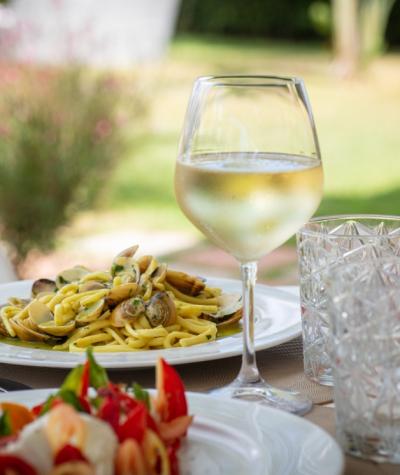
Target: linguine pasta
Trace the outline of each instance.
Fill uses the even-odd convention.
[[[241,304],[237,296],[228,296],[217,288],[208,287],[202,279],[169,269],[151,256],[135,257],[137,245],[120,253],[114,260],[109,272],[93,272],[79,265],[61,272],[54,281],[43,279],[36,280],[32,287],[32,298],[28,300],[12,298],[0,310],[0,334],[23,341],[47,343],[54,350],[80,352],[92,346],[96,352],[117,352],[186,347],[215,340],[217,335],[217,326],[241,319]]]

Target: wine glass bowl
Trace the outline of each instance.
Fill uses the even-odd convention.
[[[242,368],[237,379],[221,392],[234,396],[255,399],[297,413],[304,413],[310,406],[309,402],[297,400],[295,395],[277,390],[268,385],[259,375],[255,359],[253,301],[258,259],[284,243],[309,219],[318,206],[321,198],[323,177],[318,142],[311,110],[303,82],[299,79],[263,76],[222,76],[199,78],[194,85],[185,120],[176,166],[175,182],[177,201],[189,220],[215,244],[236,258],[241,266],[243,286],[243,340],[244,344]]]

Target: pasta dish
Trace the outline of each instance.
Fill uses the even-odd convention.
[[[40,342],[55,350],[78,352],[91,347],[98,352],[114,352],[185,347],[216,340],[219,328],[230,325],[240,320],[242,312],[240,296],[223,293],[221,289],[207,286],[203,279],[170,269],[152,256],[134,257],[139,246],[134,246],[123,251],[116,256],[109,271],[92,271],[80,265],[60,272],[54,281],[49,279],[39,279],[32,284],[32,299],[11,298],[0,310],[0,335],[24,342]]]

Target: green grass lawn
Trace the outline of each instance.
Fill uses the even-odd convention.
[[[229,73],[280,74],[301,76],[305,79],[313,108],[322,152],[325,174],[325,195],[317,214],[354,213],[374,213],[399,214],[400,198],[400,60],[400,54],[388,55],[378,60],[356,78],[342,81],[335,76],[329,49],[319,45],[281,44],[255,40],[249,41],[217,38],[182,37],[174,40],[167,56],[160,64],[141,68],[138,72],[146,83],[150,104],[148,131],[139,138],[128,156],[124,158],[111,179],[106,209],[131,211],[131,224],[149,228],[157,227],[191,229],[190,225],[180,212],[175,202],[173,190],[173,175],[179,137],[188,98],[193,80],[200,75]]]

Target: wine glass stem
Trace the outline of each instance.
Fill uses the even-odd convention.
[[[242,363],[238,378],[242,384],[255,383],[261,380],[256,361],[256,356],[254,346],[254,293],[257,274],[257,262],[249,262],[240,264],[243,289],[243,346]]]

